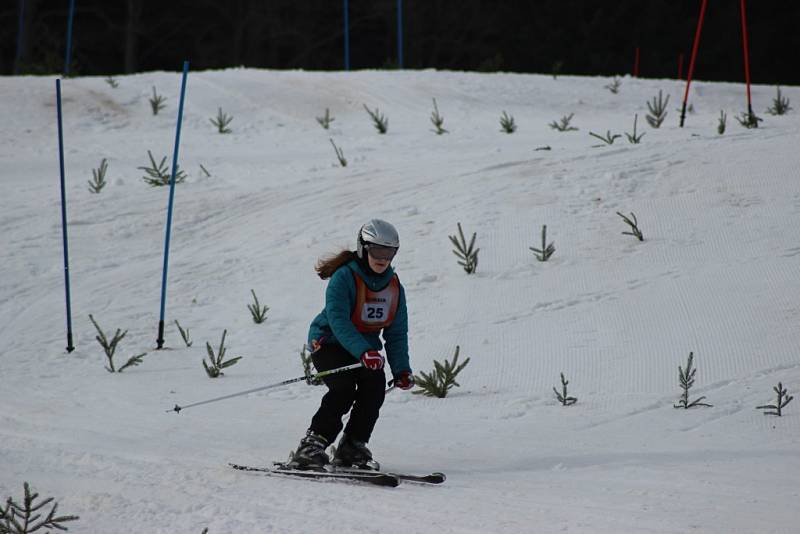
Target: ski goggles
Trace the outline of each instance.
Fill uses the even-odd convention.
[[[365,247],[369,255],[373,258],[377,260],[382,260],[391,261],[397,253],[397,248],[385,246],[377,245],[369,245]]]

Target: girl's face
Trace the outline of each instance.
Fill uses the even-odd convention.
[[[395,248],[372,245],[367,250],[368,263],[371,269],[378,274],[383,274],[389,266],[396,252]]]
[[[382,259],[377,259],[372,256],[368,254],[368,262],[371,269],[378,274],[382,274],[389,266],[392,260]]]

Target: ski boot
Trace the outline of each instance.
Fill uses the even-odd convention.
[[[372,453],[368,448],[366,442],[355,440],[344,434],[335,450],[333,462],[333,466],[378,471],[380,466],[372,457]]]
[[[306,434],[301,440],[297,450],[292,453],[289,461],[284,465],[288,468],[304,470],[325,470],[325,467],[331,462],[325,450],[328,446],[327,439],[309,429]]]

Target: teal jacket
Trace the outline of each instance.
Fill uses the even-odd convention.
[[[380,350],[384,347],[378,333],[360,333],[350,319],[355,306],[356,288],[352,272],[357,273],[371,290],[378,291],[387,286],[395,272],[391,266],[382,274],[366,274],[357,261],[352,260],[334,272],[328,283],[326,291],[325,307],[311,323],[308,336],[309,346],[312,340],[322,340],[322,344],[338,343],[358,361],[361,355],[368,350]],[[403,371],[411,371],[408,350],[408,319],[404,289],[401,283],[398,306],[393,322],[381,332],[385,342],[386,356],[393,375],[397,375]]]

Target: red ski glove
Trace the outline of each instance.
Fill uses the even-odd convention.
[[[367,369],[376,371],[383,369],[385,360],[383,356],[379,351],[371,350],[366,352],[361,355],[360,360]]]
[[[400,389],[405,390],[411,389],[415,384],[415,380],[413,374],[409,371],[403,371],[394,377],[394,386]]]

